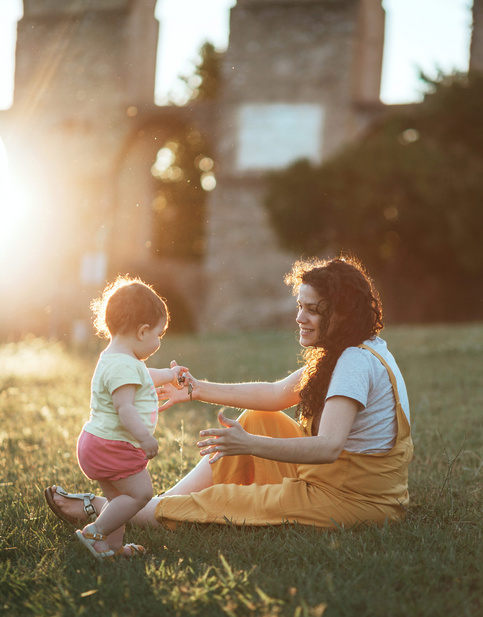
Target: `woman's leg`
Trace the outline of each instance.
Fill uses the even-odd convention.
[[[167,496],[172,495],[184,495],[200,491],[208,487],[213,485],[212,467],[209,463],[208,456],[204,456],[196,466],[173,487],[163,494]]]
[[[157,505],[164,495],[183,495],[200,491],[212,485],[212,469],[208,462],[208,458],[205,457],[183,478],[173,487],[161,496],[153,497],[149,503],[131,518],[131,522],[142,527],[156,527],[158,524],[153,516]],[[74,500],[66,498],[55,492],[56,486],[52,486],[53,498],[58,508],[65,514],[80,521],[86,520],[82,502],[78,500]],[[106,497],[96,496],[92,502],[99,514],[107,504]]]
[[[212,469],[208,461],[208,457],[204,457],[194,468],[173,487],[161,495],[155,497],[141,510],[131,519],[131,523],[135,524],[142,527],[158,527],[159,525],[155,518],[155,511],[158,504],[165,496],[182,495],[187,495],[194,492],[198,492],[213,485]]]

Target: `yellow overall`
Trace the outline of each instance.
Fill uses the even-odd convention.
[[[359,345],[375,355],[387,369],[395,395],[397,415],[397,435],[395,444],[390,451],[376,454],[365,454],[343,451],[334,463],[316,465],[283,463],[250,456],[224,457],[212,466],[214,485],[191,495],[165,497],[158,503],[155,515],[158,522],[172,528],[185,521],[207,523],[265,526],[292,522],[324,528],[350,527],[364,523],[381,525],[388,521],[404,520],[408,503],[408,467],[413,450],[409,423],[400,403],[395,376],[383,358],[368,346]],[[311,435],[310,424],[303,429],[285,413],[247,410],[240,416],[239,421],[248,433],[286,438]]]

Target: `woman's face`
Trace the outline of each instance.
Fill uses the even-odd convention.
[[[299,290],[297,302],[298,310],[296,321],[299,327],[300,334],[299,338],[300,344],[305,347],[315,346],[320,343],[321,335],[321,327],[323,320],[322,313],[327,309],[327,304],[315,290],[314,288],[307,284],[302,284]]]

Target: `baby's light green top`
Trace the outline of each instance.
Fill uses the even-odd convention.
[[[107,354],[103,353],[100,357],[93,376],[91,387],[91,405],[90,420],[83,426],[84,430],[101,438],[128,442],[139,448],[139,443],[123,426],[117,413],[112,400],[112,393],[118,388],[124,385],[132,384],[136,386],[136,391],[134,404],[143,422],[152,435],[155,429],[158,415],[158,401],[154,384],[144,363],[126,354],[119,353]]]

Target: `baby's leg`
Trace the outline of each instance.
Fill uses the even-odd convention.
[[[131,522],[142,527],[158,527],[159,525],[155,518],[155,511],[159,501],[166,496],[179,495],[187,495],[194,492],[198,492],[208,487],[213,485],[212,470],[211,466],[208,461],[207,455],[184,477],[174,486],[163,494],[152,498],[147,505],[134,516]]]
[[[152,497],[153,490],[149,471],[145,470],[123,479],[114,481],[98,481],[108,501],[94,524],[85,526],[83,532],[95,532],[108,537],[106,541],[96,541],[94,547],[99,553],[111,549],[116,550],[122,546],[122,542],[124,530],[124,524],[128,521],[147,504]]]

